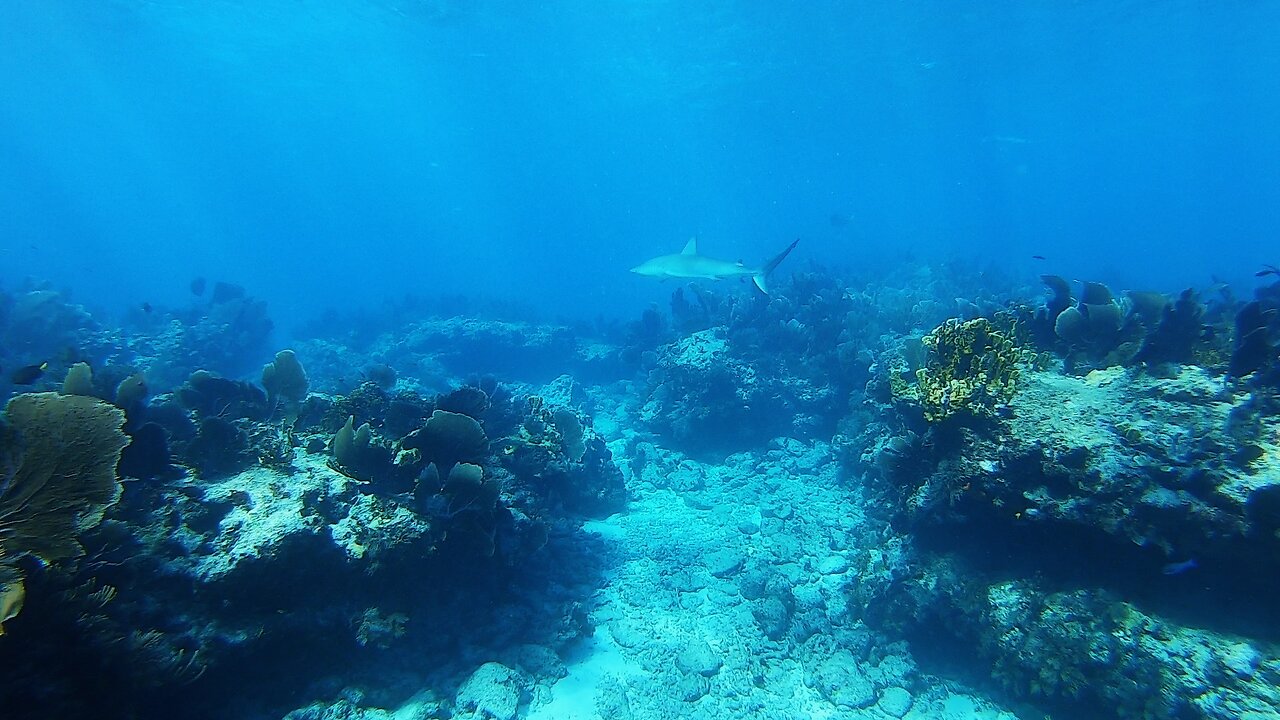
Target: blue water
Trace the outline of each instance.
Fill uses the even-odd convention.
[[[797,257],[830,266],[887,267],[909,258],[970,259],[1032,278],[1042,271],[1167,292],[1219,278],[1247,286],[1260,262],[1275,262],[1280,223],[1280,42],[1280,5],[1274,3],[1086,2],[1069,4],[946,3],[412,2],[78,2],[15,0],[0,8],[0,275],[7,284],[31,275],[74,290],[79,301],[108,306],[183,303],[191,276],[228,279],[267,299],[283,328],[325,306],[371,305],[407,292],[480,294],[515,299],[549,315],[630,315],[670,291],[624,271],[697,235],[708,254],[755,263],[800,236]]]

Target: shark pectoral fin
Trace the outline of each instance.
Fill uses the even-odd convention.
[[[683,255],[697,255],[697,240],[695,236],[689,239],[681,253]]]
[[[752,279],[757,288],[766,295],[769,294],[766,281],[766,276],[763,272],[752,276]]]

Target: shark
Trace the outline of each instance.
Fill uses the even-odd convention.
[[[785,249],[761,267],[751,267],[744,265],[741,261],[733,262],[713,258],[697,253],[697,238],[691,238],[679,254],[664,255],[650,259],[631,269],[632,273],[647,277],[689,279],[714,279],[751,278],[757,288],[764,294],[768,294],[767,277],[787,256],[798,245],[799,239],[795,240]]]

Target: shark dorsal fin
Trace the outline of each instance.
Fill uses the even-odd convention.
[[[681,253],[683,255],[697,255],[697,237],[691,237],[684,247]]]

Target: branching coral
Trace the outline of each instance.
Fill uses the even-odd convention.
[[[969,321],[948,320],[922,339],[927,355],[925,366],[916,372],[916,383],[914,387],[898,384],[894,387],[895,396],[918,401],[928,422],[939,422],[956,415],[967,415],[975,417],[993,417],[998,406],[1008,402],[1016,392],[1021,353],[1011,338],[1012,332],[1000,330],[987,318],[977,318]]]

